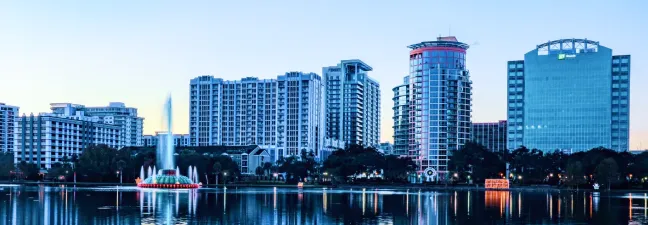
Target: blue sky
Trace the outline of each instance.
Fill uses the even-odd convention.
[[[6,1],[0,2],[0,102],[21,106],[21,113],[48,111],[51,102],[70,102],[88,105],[104,105],[111,101],[125,102],[129,106],[137,107],[145,119],[145,134],[161,129],[162,104],[167,93],[172,92],[174,99],[175,132],[187,133],[188,127],[188,95],[189,79],[201,75],[212,75],[226,79],[239,79],[246,76],[273,78],[288,71],[321,72],[321,67],[337,64],[340,60],[355,58],[363,60],[375,69],[370,75],[380,82],[382,91],[382,140],[391,141],[392,129],[391,88],[400,83],[408,70],[408,45],[450,34],[470,45],[467,62],[474,83],[473,121],[480,122],[506,119],[506,61],[519,59],[538,44],[551,40],[565,38],[589,38],[613,49],[613,54],[631,54],[631,149],[648,148],[648,99],[641,97],[648,96],[647,60],[648,16],[644,13],[648,4],[644,1],[373,1],[368,0],[346,1],[339,0],[315,1],[165,1]]]

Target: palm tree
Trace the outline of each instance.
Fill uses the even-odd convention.
[[[222,167],[220,163],[219,162],[215,162],[212,168],[213,170],[214,175],[215,173],[215,183],[217,187],[218,184],[218,176],[222,169]]]

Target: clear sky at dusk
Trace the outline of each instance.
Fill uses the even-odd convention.
[[[141,116],[145,117],[145,134],[161,129],[162,105],[169,91],[174,97],[174,132],[184,133],[188,131],[189,80],[200,75],[209,75],[232,80],[248,76],[273,78],[288,71],[320,72],[323,66],[335,65],[342,59],[361,59],[374,68],[370,75],[380,82],[382,94],[382,141],[392,141],[392,88],[402,82],[402,77],[408,73],[408,45],[450,34],[470,45],[467,62],[473,82],[473,122],[506,120],[506,61],[522,59],[524,54],[542,42],[564,38],[588,38],[612,49],[614,54],[631,54],[631,149],[648,148],[648,43],[647,1],[378,1],[374,0],[214,1],[6,1],[0,2],[0,102],[20,106],[21,113],[49,112],[49,102],[68,102],[93,106],[107,105],[110,101],[123,102],[128,106],[137,107]]]

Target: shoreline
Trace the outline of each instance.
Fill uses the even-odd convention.
[[[470,186],[466,185],[456,186],[432,185],[410,184],[397,185],[391,184],[348,184],[336,185],[304,184],[303,189],[327,188],[340,189],[351,189],[355,188],[376,189],[416,190],[425,191],[509,191],[532,192],[559,192],[563,191],[582,192],[648,192],[646,189],[620,189],[604,190],[563,188],[552,186],[513,186],[507,189],[488,189],[482,186]],[[55,186],[60,185],[72,186],[72,185],[93,187],[91,186],[114,186],[137,187],[134,183],[121,183],[75,182],[36,182],[32,181],[6,182],[0,181],[0,185],[24,185],[28,186],[35,185],[51,185]],[[261,188],[265,187],[269,188],[273,187],[284,188],[298,188],[296,184],[241,184],[234,183],[225,185],[221,184],[216,185],[212,184],[201,186],[205,188],[240,187],[245,188]]]

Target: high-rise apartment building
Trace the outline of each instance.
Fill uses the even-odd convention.
[[[394,93],[394,99],[393,97],[394,105],[393,110],[394,114],[393,119],[394,123],[393,127],[394,131],[393,137],[394,141],[392,154],[396,155],[405,156],[409,155],[409,146],[410,134],[409,127],[410,123],[409,118],[409,114],[410,104],[409,99],[410,95],[409,90],[409,76],[405,76],[403,84],[397,86],[392,89]]]
[[[502,119],[501,121],[489,123],[472,123],[471,132],[471,138],[473,142],[480,144],[487,148],[489,150],[495,152],[504,152],[507,148],[507,121]]]
[[[227,81],[209,76],[203,76],[192,79],[190,83],[190,141],[192,146],[208,146],[221,145],[230,146],[257,145],[269,151],[276,161],[279,157],[298,156],[303,152],[311,152],[319,157],[324,149],[323,122],[322,82],[319,75],[312,73],[290,72],[273,79],[261,79],[250,77],[235,81]]]
[[[144,118],[138,116],[138,108],[126,107],[124,103],[118,102],[110,102],[108,106],[91,107],[87,107],[83,105],[64,103],[51,104],[51,110],[55,113],[63,113],[63,110],[68,107],[72,107],[79,111],[83,111],[85,115],[90,117],[97,116],[103,123],[108,124],[116,125],[121,127],[120,138],[121,138],[119,147],[142,146],[143,144],[142,140],[143,134],[143,122]]]
[[[630,55],[613,55],[611,49],[603,46],[597,42],[585,39],[562,39],[540,44],[534,49],[524,55],[524,60],[509,61],[507,65],[508,77],[508,149],[512,150],[522,146],[547,151],[559,150],[569,152],[582,151],[601,146],[618,151],[627,151],[629,139],[630,67]]]
[[[42,113],[37,116],[32,115],[19,117],[15,123],[14,143],[15,147],[14,154],[14,160],[16,164],[22,161],[37,164],[41,170],[50,169],[51,165],[57,163],[63,163],[65,158],[70,159],[75,155],[81,154],[84,149],[91,145],[107,145],[108,147],[117,148],[121,146],[120,139],[121,126],[106,124],[97,116],[87,116],[83,111],[77,110],[77,105],[68,104],[64,106],[60,104],[52,104],[52,108],[58,109],[52,113]]]
[[[400,100],[393,105],[399,109],[398,116],[406,111],[402,107],[400,99],[409,102],[408,117],[408,155],[413,158],[419,166],[419,172],[423,172],[427,180],[431,181],[446,177],[448,169],[447,164],[452,151],[460,149],[470,138],[471,100],[471,88],[472,84],[469,73],[466,67],[466,50],[470,47],[466,44],[459,41],[454,37],[440,37],[435,41],[422,42],[408,46],[411,50],[409,54],[410,73],[407,82],[409,88],[397,87],[399,92],[396,96]],[[399,137],[405,137],[402,130],[405,126],[397,126],[394,133],[399,132]],[[401,91],[408,91],[409,99],[402,96]],[[406,120],[401,116],[400,121]]]
[[[13,152],[14,148],[14,123],[18,115],[19,107],[7,105],[3,103],[0,103],[0,152]]]
[[[357,144],[367,146],[378,146],[380,139],[380,87],[378,82],[369,77],[368,72],[373,70],[370,66],[360,60],[355,59],[351,60],[343,60],[336,66],[324,67],[322,72],[324,81],[325,91],[326,127],[326,138],[339,140],[347,144]]]

